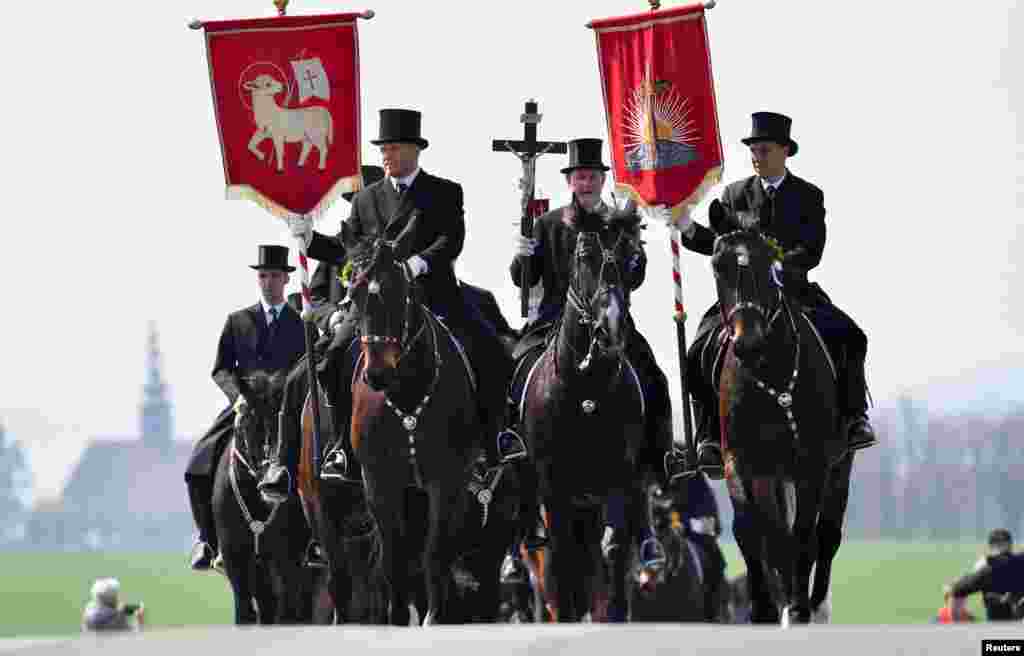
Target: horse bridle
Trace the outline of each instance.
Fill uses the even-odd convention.
[[[772,397],[785,414],[788,426],[795,440],[799,441],[799,431],[792,408],[795,387],[799,376],[799,368],[801,353],[801,344],[800,335],[793,317],[792,311],[780,285],[776,291],[776,303],[770,314],[757,302],[742,300],[742,273],[749,268],[749,255],[737,255],[737,302],[728,313],[721,309],[725,323],[731,333],[731,323],[737,312],[746,309],[752,310],[759,314],[765,322],[765,331],[769,332],[776,318],[785,310],[794,340],[794,362],[791,375],[786,382],[784,388],[777,389],[761,380],[752,370],[748,372],[756,387]],[[738,234],[750,234],[750,231],[738,230],[721,235],[715,239],[715,251],[722,239]],[[752,278],[755,297],[758,291],[756,278]],[[763,241],[765,236],[758,231],[756,235]]]
[[[743,300],[743,283],[744,273],[749,272],[749,254],[737,254],[737,301],[727,313],[724,308],[719,308],[725,325],[730,325],[738,312],[745,310],[751,310],[760,315],[766,326],[770,326],[779,313],[783,301],[782,288],[777,288],[775,296],[775,303],[770,312],[763,306],[754,300]],[[764,240],[763,234],[759,232],[755,233],[745,230],[736,230],[716,237],[713,249],[717,250],[719,242],[729,237],[741,234],[756,234],[760,239]],[[753,285],[753,298],[759,298],[759,290],[756,277],[751,277]]]
[[[576,265],[567,292],[567,300],[579,315],[578,324],[586,327],[590,333],[589,345],[585,356],[580,362],[578,369],[582,372],[589,368],[598,346],[597,342],[599,323],[599,319],[591,310],[593,303],[604,294],[608,294],[614,286],[605,282],[605,271],[608,266],[614,267],[619,282],[617,286],[622,286],[624,279],[621,268],[615,257],[615,252],[626,233],[622,231],[610,249],[605,247],[598,233],[582,233],[580,237],[586,234],[593,234],[601,252],[601,265],[598,272],[598,285],[586,303],[578,289],[579,283],[579,263],[582,259],[583,244],[578,240],[575,253]],[[620,369],[622,365],[622,354],[618,354]]]
[[[424,333],[426,326],[426,322],[422,322],[416,334],[410,340],[409,329],[412,322],[413,304],[413,278],[407,264],[396,262],[392,264],[401,271],[407,283],[401,335],[396,337],[390,329],[390,313],[385,312],[385,324],[387,328],[387,334],[383,335],[371,334],[361,335],[359,339],[361,344],[366,345],[375,344],[394,345],[398,347],[400,351],[396,363],[396,367],[410,351],[412,347]],[[356,278],[352,285],[353,289],[365,284],[367,288],[367,296],[366,307],[360,311],[368,317],[370,300],[376,298],[383,306],[383,301],[380,297],[380,283],[374,279],[367,279],[367,275],[363,274]],[[366,272],[371,270],[377,265],[376,258],[366,268]]]

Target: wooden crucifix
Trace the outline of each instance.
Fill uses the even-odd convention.
[[[548,153],[563,154],[567,152],[566,142],[537,141],[537,125],[543,116],[538,112],[538,103],[532,99],[525,102],[525,111],[519,119],[524,125],[524,135],[522,140],[493,140],[492,147],[495,152],[511,152],[519,158],[523,167],[523,175],[519,182],[522,191],[521,210],[521,234],[529,239],[533,235],[533,220],[537,214],[538,209],[535,203],[535,162],[538,157]],[[531,270],[529,258],[523,260],[521,270],[522,278],[520,282],[521,296],[521,317],[526,318],[529,314],[529,303]]]

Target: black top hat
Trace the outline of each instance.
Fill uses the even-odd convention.
[[[382,179],[385,175],[383,168],[371,165],[369,166],[361,166],[361,173],[363,180],[363,188],[367,187],[372,184]],[[347,202],[351,202],[355,192],[344,192],[341,197]]]
[[[259,245],[259,260],[258,264],[250,265],[251,268],[259,270],[282,270],[288,272],[294,271],[296,268],[288,265],[288,247],[277,245]]]
[[[569,165],[561,170],[562,174],[567,174],[576,169],[586,168],[606,171],[610,168],[601,161],[603,140],[596,138],[582,138],[568,142]]]
[[[757,112],[752,115],[752,128],[750,137],[741,140],[746,145],[762,141],[769,141],[789,146],[789,156],[794,156],[798,150],[798,145],[790,136],[792,120],[787,116],[772,112]]]
[[[380,109],[380,115],[379,138],[370,142],[375,145],[387,143],[414,143],[424,150],[428,145],[428,141],[421,137],[421,115],[419,111],[403,109]]]

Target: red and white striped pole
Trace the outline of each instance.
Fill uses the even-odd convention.
[[[308,385],[310,392],[310,403],[313,417],[313,443],[312,447],[313,473],[314,480],[319,479],[321,453],[320,410],[316,355],[314,346],[316,331],[314,320],[310,286],[310,279],[306,240],[304,236],[297,238],[299,249],[299,261],[301,274],[302,314],[306,346]],[[304,222],[309,222],[311,231],[312,219],[306,215],[298,218]]]
[[[693,428],[687,374],[687,345],[685,324],[686,316],[682,290],[682,276],[680,260],[681,231],[674,224],[670,231],[670,244],[672,256],[672,273],[674,289],[674,318],[677,329],[677,348],[680,373],[682,410],[684,429],[684,447],[688,462],[692,464],[696,462],[696,451],[693,438]]]

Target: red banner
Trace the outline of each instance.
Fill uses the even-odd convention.
[[[212,92],[229,198],[250,198],[278,217],[321,215],[341,194],[360,189],[360,97],[357,13],[209,22],[204,24]]]
[[[721,179],[723,163],[704,6],[699,4],[630,16],[593,21],[589,26],[595,30],[613,166],[617,190],[629,194],[642,205],[667,205],[677,214],[696,205],[710,188]]]

